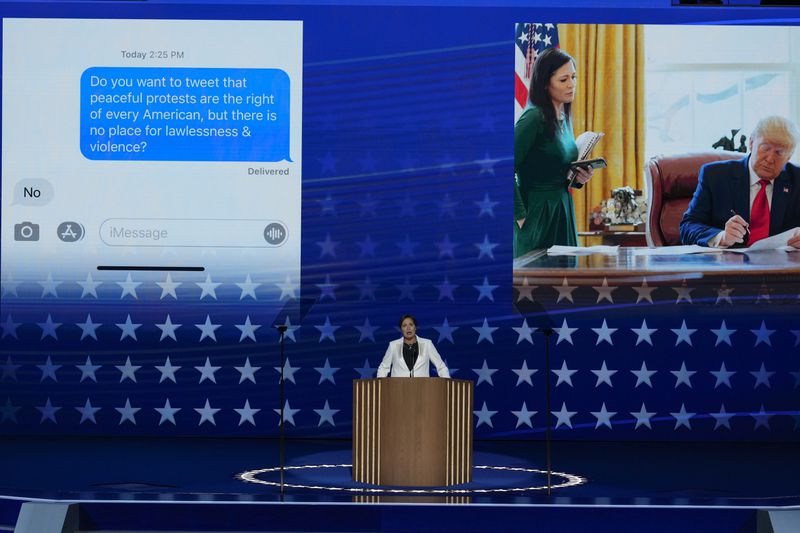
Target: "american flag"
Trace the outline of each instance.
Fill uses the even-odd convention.
[[[533,64],[539,53],[548,48],[559,46],[557,25],[548,23],[516,23],[515,40],[516,47],[515,60],[515,122],[520,116],[528,101],[528,88],[531,77]]]

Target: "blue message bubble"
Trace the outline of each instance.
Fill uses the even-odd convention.
[[[282,69],[157,68],[92,67],[84,71],[81,77],[81,120],[80,147],[83,155],[90,160],[194,161],[254,161],[267,162],[290,161],[290,78]]]

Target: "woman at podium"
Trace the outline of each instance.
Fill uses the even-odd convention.
[[[402,338],[390,342],[384,357],[377,371],[377,378],[387,377],[391,373],[391,377],[430,377],[430,372],[429,368],[432,361],[435,366],[439,377],[450,378],[448,369],[431,340],[416,336],[417,325],[416,320],[412,315],[406,315],[401,318],[399,325],[402,333]]]

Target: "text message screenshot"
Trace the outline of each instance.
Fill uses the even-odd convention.
[[[104,267],[191,267],[222,277],[258,272],[263,283],[300,279],[302,112],[302,22],[290,21],[180,21],[5,19],[3,26],[2,148],[2,264],[5,277],[23,279],[48,273],[73,276]]]

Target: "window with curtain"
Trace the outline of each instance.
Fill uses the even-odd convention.
[[[735,146],[739,146],[742,133],[748,136],[757,120],[763,116],[775,114],[786,116],[799,124],[800,72],[800,27],[705,26],[646,26],[645,31],[645,97],[646,131],[645,142],[646,158],[659,154],[670,154],[709,149],[722,137],[730,138],[732,129],[740,129],[735,138]]]

